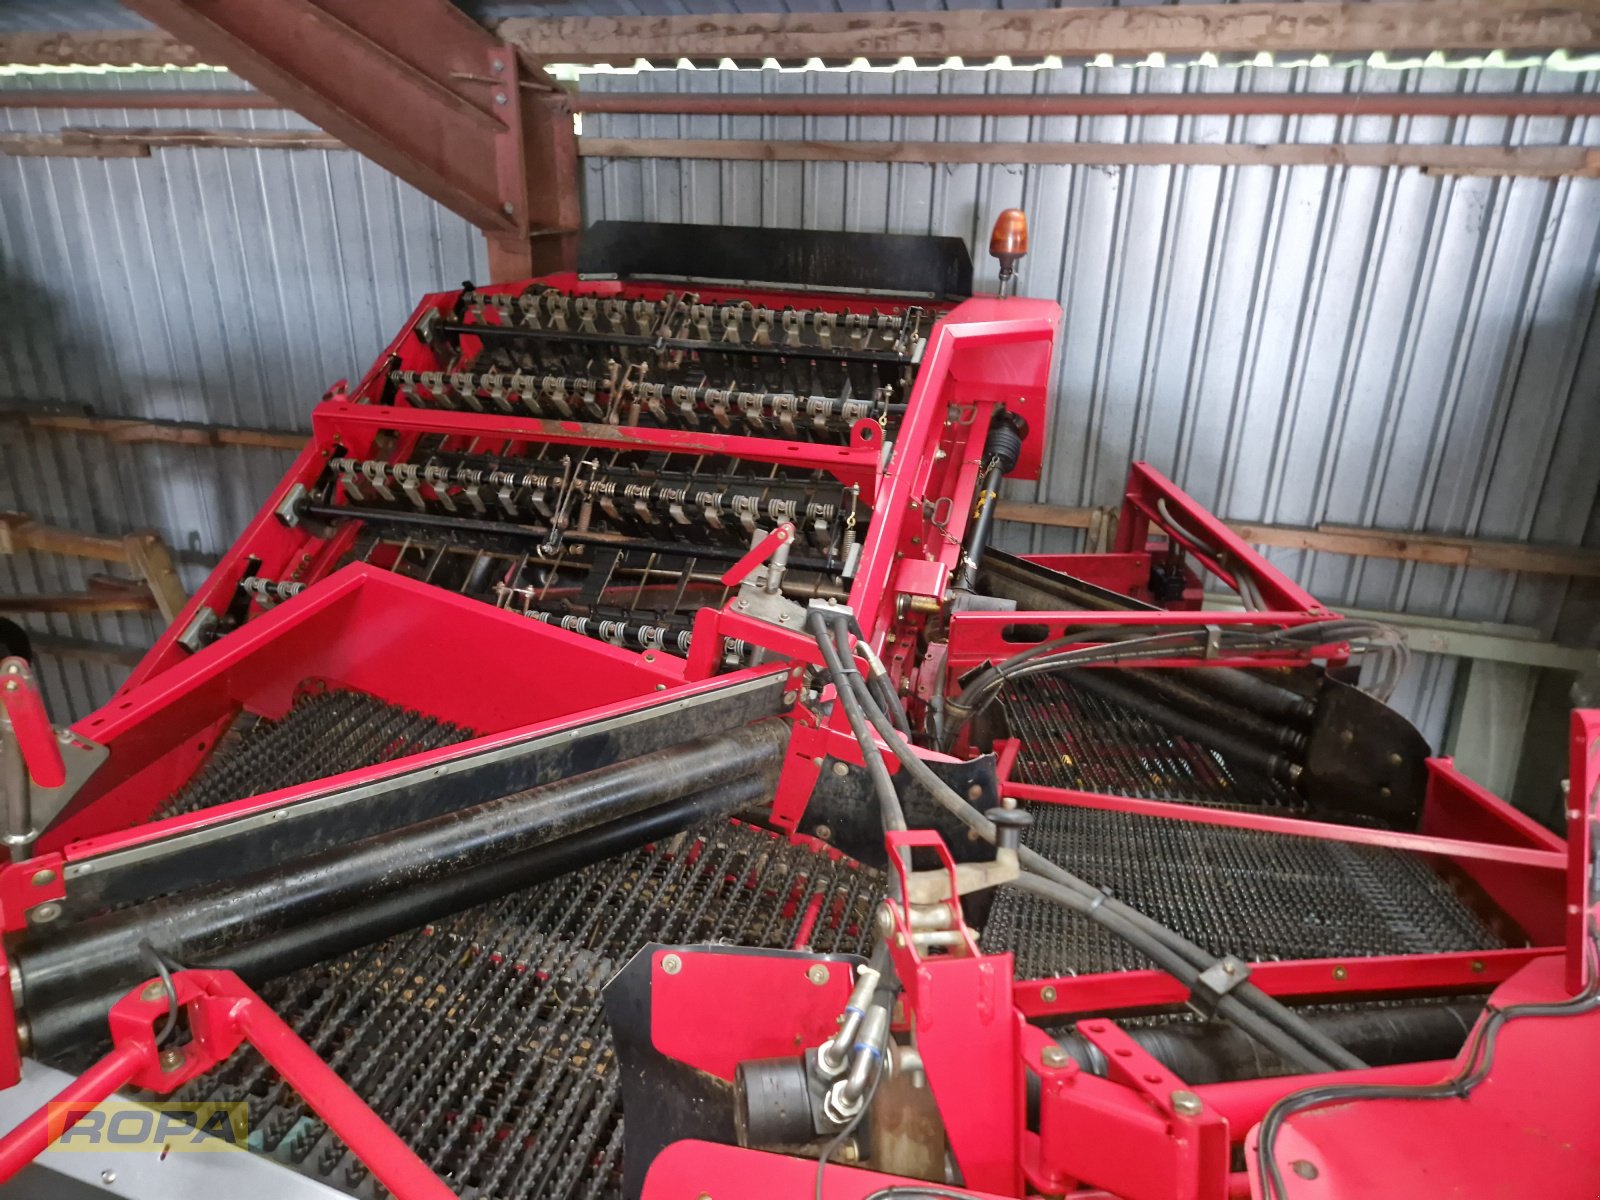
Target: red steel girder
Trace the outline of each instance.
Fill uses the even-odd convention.
[[[515,51],[445,0],[412,0],[396,5],[344,0],[131,0],[129,7],[201,50],[204,58],[230,70],[482,229],[490,240],[491,268],[497,277],[521,277],[571,266],[580,221],[576,145],[567,97],[543,73],[520,62]]]

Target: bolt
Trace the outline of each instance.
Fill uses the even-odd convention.
[[[165,992],[165,984],[158,980],[151,982],[144,987],[140,994],[140,999],[151,1003],[161,998]]]
[[[6,681],[5,689],[12,692],[20,690],[20,683],[14,679]]]
[[[786,691],[783,695],[783,705],[786,707],[792,706],[798,699],[798,691]]]
[[[503,91],[495,94],[495,103],[499,106],[505,106],[508,102],[508,97]]]
[[[849,768],[847,764],[843,762],[835,762],[832,767],[832,771],[835,776],[843,777],[848,774]]]
[[[807,971],[807,979],[815,985],[821,986],[826,984],[830,978],[829,968],[824,964],[819,963],[811,966]]]
[[[676,975],[681,970],[682,962],[679,956],[675,954],[668,954],[662,959],[661,964],[663,972],[669,975]]]
[[[102,1183],[108,1186],[116,1182],[117,1176],[115,1170],[107,1169],[101,1172]]]
[[[1402,765],[1404,761],[1403,756],[1398,752],[1392,752],[1388,757],[1388,761],[1393,766],[1398,767]]]
[[[854,1139],[849,1139],[838,1152],[839,1161],[846,1163],[854,1163],[858,1161],[860,1156],[858,1145]]]
[[[1343,744],[1350,745],[1354,740],[1354,732],[1348,728],[1340,732],[1340,739]]]
[[[1343,966],[1335,966],[1332,971],[1333,978],[1338,981],[1344,981],[1347,977],[1347,969]]]
[[[894,929],[894,915],[890,901],[885,900],[878,908],[875,918],[876,930],[880,937],[887,937]]]
[[[1475,973],[1482,973],[1485,969],[1485,964],[1480,960],[1475,960],[1470,963],[1471,970]]]
[[[820,824],[815,827],[815,835],[819,840],[828,841],[832,836],[833,832],[828,824]]]
[[[974,784],[968,788],[967,796],[970,800],[975,801],[982,799],[983,795],[983,787],[979,784]]]
[[[1203,1110],[1203,1103],[1196,1093],[1183,1089],[1172,1091],[1170,1101],[1175,1114],[1185,1117],[1198,1117]]]
[[[823,765],[824,759],[821,755],[812,757],[812,764],[819,768]]]
[[[49,868],[44,868],[34,873],[31,879],[31,883],[35,886],[42,887],[47,886],[56,880],[56,874],[54,870]]]
[[[1069,1062],[1069,1056],[1063,1047],[1057,1045],[1052,1045],[1044,1048],[1041,1054],[1041,1061],[1045,1066],[1055,1068],[1063,1067]]]
[[[1312,1180],[1317,1178],[1319,1174],[1317,1167],[1312,1163],[1306,1160],[1295,1160],[1291,1165],[1291,1170],[1302,1179]]]
[[[1057,989],[1053,986],[1045,986],[1041,992],[1041,999],[1046,1003],[1052,1003],[1056,1001],[1057,997]]]
[[[184,1065],[185,1059],[184,1051],[178,1049],[169,1049],[161,1052],[159,1059],[160,1067],[163,1072],[170,1073],[178,1070]]]
[[[46,923],[56,920],[61,914],[61,906],[53,901],[38,906],[31,911],[30,915],[35,923]]]
[[[491,64],[493,70],[497,73],[503,72],[504,68],[504,62],[500,59],[494,59]]]

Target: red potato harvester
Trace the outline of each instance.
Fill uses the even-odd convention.
[[[975,295],[965,247],[938,239],[602,223],[588,233],[578,273],[428,296],[360,383],[336,386],[313,411],[311,440],[250,526],[108,707],[56,731],[19,656],[0,666],[9,865],[0,872],[10,1006],[0,1050],[0,1175],[74,1175],[120,1195],[214,1193],[219,1186],[275,1195],[700,1198],[1127,1197],[1593,1196],[1600,1184],[1600,1115],[1587,1083],[1600,1064],[1593,863],[1600,713],[1575,715],[1568,838],[1563,842],[1461,775],[1383,702],[1406,658],[1394,631],[1329,612],[1149,465],[1133,464],[1109,552],[1017,557],[990,546],[1000,480],[1038,477],[1059,308],[1042,300]],[[146,1156],[138,1171],[54,1146],[116,1091],[135,1097],[249,1104],[249,1153]],[[993,238],[1008,288],[1026,244],[1026,221],[1008,212]],[[1238,607],[1204,607],[1203,585],[1235,595]]]

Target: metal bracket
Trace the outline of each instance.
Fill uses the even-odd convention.
[[[1188,1007],[1198,1015],[1209,1020],[1214,1016],[1221,999],[1248,980],[1251,972],[1248,964],[1234,956],[1228,955],[1214,962],[1199,975],[1189,997]]]
[[[274,515],[286,526],[292,528],[299,524],[301,519],[298,509],[309,493],[304,483],[296,483],[288,490],[283,499],[274,510]]]
[[[737,612],[761,621],[800,630],[804,628],[806,610],[799,604],[784,597],[781,588],[787,561],[796,533],[794,523],[784,521],[769,533],[755,535],[751,549],[721,577],[727,586],[739,585],[739,592],[731,607]]]
[[[178,645],[194,654],[205,647],[212,639],[218,626],[218,618],[216,612],[208,606],[202,606],[197,612],[176,640]]]

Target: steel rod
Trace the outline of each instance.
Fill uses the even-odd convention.
[[[541,540],[549,534],[549,527],[451,516],[433,513],[383,509],[367,506],[304,503],[296,509],[301,515],[326,520],[358,520],[369,524],[423,527],[449,532],[487,535],[519,540]],[[737,562],[747,551],[724,547],[659,540],[637,539],[603,533],[566,530],[560,535],[563,543],[604,546],[673,556]],[[824,559],[792,557],[789,566],[821,572],[836,572],[843,569],[843,562]]]

